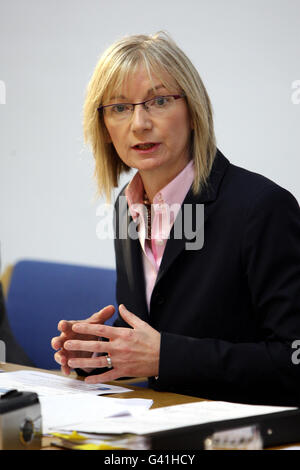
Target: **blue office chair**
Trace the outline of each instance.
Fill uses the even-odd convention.
[[[111,304],[116,307],[115,292],[116,275],[115,270],[92,267],[37,261],[25,260],[17,263],[14,268],[12,275],[6,303],[7,314],[12,331],[16,339],[33,362],[36,367],[47,369],[58,369],[59,365],[53,360],[54,351],[51,347],[51,338],[58,335],[57,326],[60,319],[73,320],[83,319],[98,311],[105,306]],[[117,315],[117,307],[116,314],[105,323],[112,324]]]

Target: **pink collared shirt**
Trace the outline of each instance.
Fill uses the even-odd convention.
[[[194,165],[192,159],[181,172],[169,183],[156,194],[153,200],[152,209],[151,240],[146,239],[147,225],[147,220],[145,217],[145,207],[143,203],[144,187],[139,172],[136,173],[125,190],[125,194],[131,215],[134,221],[138,223],[138,232],[143,254],[143,263],[146,291],[146,298],[149,311],[150,309],[150,301],[165,248],[171,229],[182,204],[188,191],[194,180]]]

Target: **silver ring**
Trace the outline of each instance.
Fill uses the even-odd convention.
[[[112,364],[111,358],[108,354],[106,357],[107,362],[107,366],[108,368],[112,368],[113,367]]]

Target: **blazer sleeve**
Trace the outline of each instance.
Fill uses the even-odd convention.
[[[250,293],[254,311],[259,319],[258,329],[259,335],[257,342],[234,343],[212,338],[193,338],[162,332],[159,378],[159,387],[164,388],[171,384],[176,385],[176,391],[183,390],[194,395],[195,389],[200,397],[249,403],[299,406],[300,364],[295,360],[294,340],[300,340],[300,210],[296,199],[286,190],[275,185],[266,188],[258,195],[248,211],[241,247],[243,270]]]

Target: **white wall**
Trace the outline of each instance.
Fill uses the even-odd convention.
[[[93,200],[96,188],[93,179],[93,159],[89,150],[84,147],[81,128],[83,103],[86,85],[99,56],[110,43],[126,34],[154,32],[161,29],[167,30],[179,45],[190,57],[199,70],[213,103],[218,146],[231,162],[267,176],[291,191],[300,202],[299,174],[300,112],[300,91],[294,89],[294,104],[292,98],[292,84],[300,79],[300,0],[152,0],[146,3],[139,0],[0,0],[0,233],[3,267],[22,258],[46,259],[65,262],[114,267],[113,240],[99,240],[96,235],[98,201]]]

